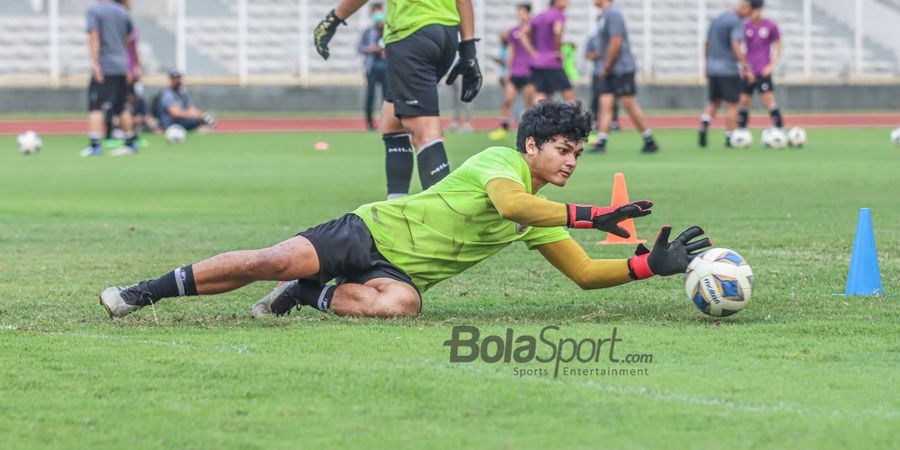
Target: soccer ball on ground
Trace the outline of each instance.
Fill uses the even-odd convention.
[[[42,145],[42,141],[38,134],[33,131],[27,131],[17,136],[17,145],[20,152],[26,155],[31,155],[40,152]]]
[[[711,316],[722,317],[734,314],[744,308],[750,300],[754,281],[752,269],[742,257],[732,250],[724,248],[714,248],[706,251],[695,258],[689,265],[685,274],[685,287],[687,295],[699,310]]]
[[[761,140],[764,146],[768,148],[772,148],[776,149],[785,147],[788,143],[788,139],[783,130],[776,128],[770,128],[763,131]]]
[[[168,126],[165,131],[165,136],[167,141],[171,144],[177,144],[181,143],[185,141],[187,136],[187,131],[183,126],[176,124]]]
[[[805,146],[807,140],[807,136],[805,130],[799,127],[793,127],[788,131],[787,136],[788,143],[790,147],[801,148]]]
[[[744,128],[740,128],[733,131],[729,138],[729,142],[732,147],[739,148],[746,148],[750,146],[753,142],[753,138],[752,134],[748,129]]]
[[[900,146],[900,127],[898,127],[893,130],[891,134],[891,139],[892,143],[896,146]]]

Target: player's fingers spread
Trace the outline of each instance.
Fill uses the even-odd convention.
[[[677,240],[683,244],[684,244],[704,234],[703,229],[698,226],[693,226],[683,232],[678,236]]]
[[[689,252],[693,252],[700,249],[706,248],[711,246],[711,242],[708,238],[704,238],[704,239],[687,243],[684,248]]]

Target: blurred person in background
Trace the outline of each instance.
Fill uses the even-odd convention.
[[[748,65],[743,48],[745,40],[745,31],[744,20],[751,12],[751,0],[741,0],[733,10],[725,12],[714,18],[710,24],[705,43],[709,101],[701,117],[698,142],[700,147],[706,147],[709,126],[722,102],[726,104],[725,126],[726,132],[725,147],[731,147],[730,136],[737,126],[738,114],[737,106],[745,77],[747,84],[755,84],[755,76]]]
[[[601,75],[604,64],[604,54],[606,47],[601,35],[602,29],[605,25],[605,21],[601,10],[601,14],[598,18],[597,23],[597,27],[594,33],[590,35],[586,43],[584,56],[586,60],[592,62],[591,92],[590,105],[590,109],[594,122],[592,133],[589,136],[589,143],[596,144],[600,109],[600,99],[604,86],[604,79]],[[617,97],[613,107],[613,116],[611,124],[611,130],[616,131],[619,127],[618,122],[619,102]]]
[[[503,77],[504,98],[502,109],[502,119],[499,127],[488,135],[491,140],[501,140],[505,138],[512,122],[518,120],[518,115],[513,113],[513,105],[517,97],[522,94],[524,110],[530,109],[534,102],[535,90],[531,74],[531,55],[523,44],[524,32],[531,19],[531,5],[527,3],[516,4],[516,12],[519,24],[502,34],[506,40],[507,53],[505,61],[506,71]]]
[[[173,125],[179,125],[188,131],[209,132],[215,127],[216,121],[208,114],[194,105],[192,98],[182,82],[182,74],[176,70],[169,71],[170,83],[169,87],[161,90],[154,102],[156,113],[160,123],[160,127],[164,130]]]
[[[570,102],[576,100],[576,94],[563,68],[562,53],[563,36],[566,19],[565,10],[568,5],[568,0],[550,0],[550,7],[532,19],[524,29],[523,45],[532,58],[530,63],[532,79],[536,89],[535,102],[551,98],[555,93],[560,92],[565,100]]]
[[[772,76],[781,56],[782,47],[778,25],[774,21],[763,17],[764,0],[754,0],[750,2],[751,8],[750,19],[745,22],[745,31],[748,65],[756,80],[752,83],[745,80],[738,107],[738,128],[747,128],[749,121],[749,113],[752,95],[758,90],[763,104],[768,110],[773,126],[780,129],[784,127],[783,119],[775,98]]]
[[[625,19],[623,14],[613,0],[595,0],[595,6],[603,10],[604,25],[600,30],[599,36],[606,46],[600,75],[603,79],[603,88],[600,100],[600,111],[598,127],[598,140],[591,150],[592,153],[605,153],[616,100],[619,99],[637,129],[641,134],[643,142],[641,153],[656,153],[659,149],[651,129],[647,126],[644,114],[636,98],[637,90],[635,76],[637,68],[635,59],[631,51]]]
[[[377,128],[374,122],[375,92],[377,87],[380,87],[382,100],[384,98],[386,75],[386,70],[384,58],[384,44],[383,40],[385,15],[380,2],[370,6],[372,25],[364,30],[361,35],[357,47],[358,51],[364,58],[364,68],[366,76],[366,91],[364,111],[368,131],[373,131]]]
[[[131,112],[125,107],[131,75],[129,71],[128,46],[133,28],[127,9],[122,5],[122,1],[98,0],[86,9],[86,26],[92,75],[88,89],[89,129],[89,146],[82,150],[80,154],[85,157],[102,155],[101,142],[106,110],[119,117],[119,125],[124,133],[125,145],[112,151],[113,155],[137,154]]]

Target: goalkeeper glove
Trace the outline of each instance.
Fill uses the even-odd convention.
[[[314,43],[317,51],[326,61],[330,55],[328,45],[337,30],[339,24],[347,25],[345,21],[337,17],[334,10],[331,10],[321,22],[314,28]]]
[[[460,42],[458,48],[459,58],[456,64],[451,68],[446,80],[446,85],[452,85],[455,81],[458,75],[462,75],[462,86],[460,99],[464,102],[468,103],[474,100],[482,86],[482,76],[476,56],[476,46],[477,38]]]
[[[579,228],[584,229],[591,228],[607,232],[623,238],[630,238],[630,233],[618,225],[619,222],[632,218],[642,217],[650,214],[654,202],[642,200],[618,206],[603,207],[575,204],[567,204],[567,227],[572,228]]]
[[[634,256],[627,261],[631,278],[636,280],[648,278],[654,275],[660,275],[665,276],[684,273],[692,260],[701,253],[701,250],[711,246],[711,241],[707,238],[691,241],[705,233],[699,226],[693,226],[682,233],[671,242],[668,241],[671,230],[671,226],[665,225],[661,230],[654,245],[652,251],[642,244],[638,246]]]

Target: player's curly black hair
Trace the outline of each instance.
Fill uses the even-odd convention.
[[[591,130],[592,121],[590,113],[582,109],[582,105],[578,100],[572,103],[555,101],[542,101],[526,112],[519,123],[516,146],[519,152],[525,153],[525,142],[528,137],[533,137],[538,147],[551,140],[556,136],[562,136],[567,140],[574,142],[585,141]]]

